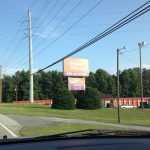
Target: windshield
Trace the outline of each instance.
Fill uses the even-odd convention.
[[[150,132],[150,127],[150,64],[149,60],[150,54],[149,50],[150,46],[149,33],[149,28],[150,24],[149,19],[150,1],[140,0],[113,1],[103,0],[66,0],[24,0],[20,1],[16,0],[11,1],[3,0],[0,6],[0,16],[1,20],[0,37],[1,42],[0,47],[1,56],[0,63],[0,139],[15,138],[34,137],[67,133],[83,130],[100,131],[103,133],[113,132],[131,134],[128,131],[139,132],[143,131]]]

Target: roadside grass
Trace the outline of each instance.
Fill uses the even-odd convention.
[[[44,127],[23,127],[20,131],[20,136],[23,137],[32,137],[41,136],[52,135],[60,133],[72,132],[82,130],[94,129],[105,130],[118,130],[118,129],[117,127],[107,126],[96,125],[82,124],[74,124],[60,123],[62,124],[57,124]],[[123,129],[119,128],[121,130]]]
[[[36,116],[41,116],[67,118],[77,119],[90,120],[106,122],[117,123],[117,109],[111,109],[105,108],[94,110],[83,110],[79,109],[69,110],[60,110],[52,109],[47,106],[40,105],[34,104],[0,104],[0,113],[3,114],[19,115]],[[140,109],[122,109],[120,113],[121,117],[121,123],[123,124],[127,124],[146,125],[150,125],[150,109],[144,109],[143,111]]]

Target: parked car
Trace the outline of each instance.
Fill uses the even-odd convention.
[[[128,109],[132,108],[136,108],[136,106],[130,105],[121,105],[121,108]]]

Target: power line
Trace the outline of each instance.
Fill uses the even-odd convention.
[[[65,0],[65,1],[61,6],[54,16],[49,20],[47,24],[48,24],[48,25],[52,23],[63,10],[66,6],[68,2],[68,0]]]
[[[57,17],[63,10],[66,6],[68,2],[68,0],[65,0],[65,1],[58,10],[59,11],[56,11],[55,15],[49,20],[48,21],[46,25],[45,23],[45,27],[49,26]],[[56,3],[57,5],[57,0]]]
[[[26,54],[26,55],[20,58],[19,56],[20,59],[14,64],[12,64],[13,67],[17,67],[18,63],[19,65],[21,61],[24,60],[24,59],[24,58],[28,58],[28,54]],[[35,7],[35,5],[36,5],[40,2],[35,0],[34,0],[31,5],[30,7],[33,8],[31,7]],[[52,4],[52,7],[49,8],[51,9],[56,6],[58,0],[56,0],[53,6]],[[25,59],[26,60],[24,61],[23,62],[23,66],[27,63],[28,59]],[[50,5],[46,5],[47,7]],[[16,53],[12,53],[13,55]],[[41,18],[40,16],[39,21]],[[20,43],[20,41],[17,42]],[[45,2],[47,3],[46,0]],[[36,4],[36,2],[37,2],[37,3]],[[16,45],[17,47],[17,44]],[[15,49],[15,48],[14,47],[14,49]]]
[[[93,44],[107,36],[111,34],[115,31],[119,29],[127,24],[131,22],[137,18],[143,15],[149,11],[150,11],[150,5],[148,5],[150,2],[150,1],[148,1],[133,11],[123,18],[118,21],[114,24],[101,33],[96,36],[84,44],[77,48],[73,51],[67,55],[59,59],[51,64],[36,72],[37,73],[42,71],[62,61],[66,58],[71,56],[77,53]]]
[[[33,0],[30,6],[30,8],[34,8],[39,2],[39,0]]]
[[[66,0],[65,1],[61,6],[54,16],[49,20],[49,24],[53,22],[58,15],[59,15],[66,5],[68,1]],[[53,6],[54,8],[56,5],[58,0],[56,0]],[[25,60],[23,64],[25,64],[27,61],[28,60]],[[28,57],[28,53],[25,57],[26,58]],[[22,60],[21,58],[20,61],[18,61],[19,64],[21,60]]]
[[[10,61],[10,57],[13,57],[11,56],[15,54],[14,50],[15,50],[18,44],[20,44],[21,41],[22,43],[22,39],[18,39],[17,41],[17,37],[19,36],[20,31],[20,27],[21,27],[23,23],[20,23],[18,28],[14,34],[15,35],[11,38],[7,47],[6,50],[10,49],[9,53],[7,53],[6,57],[6,61],[5,59],[4,64],[7,64],[8,61]],[[20,20],[23,18],[21,17],[19,20]],[[13,46],[11,45],[14,44]]]
[[[52,9],[56,7],[57,3],[58,0],[55,0],[55,1],[52,6],[51,5],[47,5],[47,10],[48,12],[45,13],[43,16],[41,15],[40,18],[38,20],[39,21],[37,26],[38,26],[45,21],[44,20],[46,20],[47,16],[49,15],[49,10],[52,11]],[[51,7],[50,6],[51,6]],[[45,8],[44,8],[45,9]],[[43,11],[43,10],[42,10]],[[45,12],[45,11],[44,11]]]
[[[66,6],[68,2],[68,0],[65,0],[65,1],[58,10],[55,14],[47,23],[46,25],[45,23],[45,27],[49,26],[57,17],[58,15],[59,17],[59,15],[63,10]],[[39,42],[40,43],[36,45],[35,48],[41,43]],[[43,30],[46,31],[46,30],[47,29]],[[57,1],[56,0],[56,2],[57,2]]]
[[[45,49],[53,44],[60,39],[66,35],[64,34],[67,34],[73,27],[79,23],[81,22],[79,21],[81,21],[86,17],[96,8],[100,5],[103,0],[100,0],[93,6],[85,13],[77,20],[72,24],[61,34],[55,39],[51,42],[45,47],[42,49]],[[36,56],[42,52],[44,52],[42,50],[36,53],[38,54],[34,55]]]
[[[101,0],[100,0],[86,12],[76,21],[67,28],[60,36],[55,39],[53,39],[55,40],[48,44],[53,44],[54,43],[64,36],[66,34],[76,25],[86,17],[97,7],[98,7],[98,5],[103,1]],[[23,65],[25,65],[27,61],[28,60],[24,60],[23,63]],[[35,57],[37,54],[34,55],[34,56]],[[37,52],[40,53],[40,52],[41,51]],[[20,60],[21,62],[21,59]]]
[[[72,16],[73,11],[75,11],[77,7],[81,4],[82,0],[79,0],[77,4],[72,7],[69,11],[59,22],[54,28],[50,33],[49,31],[49,35],[48,33],[47,38],[49,36],[57,30],[60,26],[60,24],[61,24],[66,21],[69,17],[71,14]],[[37,45],[35,46],[38,47],[40,43]]]

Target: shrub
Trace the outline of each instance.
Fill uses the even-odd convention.
[[[77,105],[76,103],[77,108],[84,109],[97,109],[101,107],[101,104],[100,93],[96,88],[88,87],[84,93],[80,93],[77,97]]]
[[[67,90],[67,89],[65,86],[64,88],[60,88],[57,90],[57,94],[56,92],[54,98],[53,96],[53,101],[52,108],[59,109],[74,109],[75,107],[75,99],[71,92]]]

